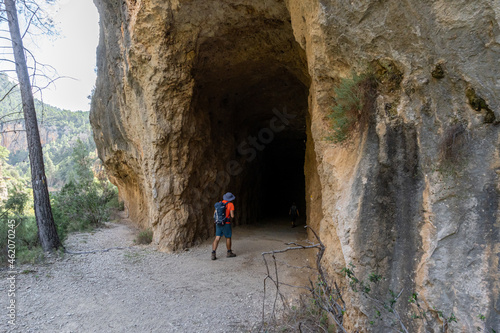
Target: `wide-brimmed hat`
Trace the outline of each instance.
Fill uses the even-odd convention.
[[[235,197],[231,192],[227,192],[227,193],[223,195],[223,200],[228,201],[232,201],[236,198]]]

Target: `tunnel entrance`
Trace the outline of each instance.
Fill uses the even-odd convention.
[[[272,19],[259,17],[250,18],[246,24],[237,28],[231,27],[217,32],[216,37],[210,37],[200,43],[193,72],[195,80],[192,108],[192,118],[199,136],[206,146],[201,158],[211,164],[205,167],[228,176],[218,181],[220,187],[212,200],[219,199],[224,192],[231,191],[236,195],[237,224],[253,223],[269,218],[287,219],[290,206],[295,201],[301,214],[305,216],[305,180],[304,169],[309,88],[310,84],[305,53],[294,38],[288,12],[284,6],[281,15]]]
[[[263,158],[258,168],[262,173],[262,190],[259,202],[261,209],[259,219],[263,219],[270,218],[277,219],[287,214],[291,205],[295,202],[301,214],[305,212],[305,180],[304,173],[305,137],[303,138],[297,138],[279,139],[268,147],[263,153]]]

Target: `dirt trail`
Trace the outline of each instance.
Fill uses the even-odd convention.
[[[85,251],[115,247],[128,247],[124,249],[80,255],[66,255],[62,258],[52,259],[50,264],[17,267],[22,273],[18,274],[16,283],[17,325],[13,330],[7,322],[8,289],[7,272],[1,271],[0,287],[3,292],[0,298],[0,306],[3,310],[0,331],[16,332],[247,332],[261,320],[263,285],[265,270],[261,252],[286,248],[285,242],[304,241],[306,234],[302,226],[292,229],[286,222],[269,225],[235,227],[233,231],[233,248],[237,258],[226,258],[224,241],[219,245],[217,261],[210,260],[210,239],[201,245],[180,253],[172,254],[158,252],[153,245],[143,246],[133,244],[137,229],[123,223],[108,223],[106,227],[91,233],[71,234],[65,246],[71,251]],[[290,264],[300,266],[307,261],[305,252],[290,252],[283,258]],[[300,274],[289,269],[279,276],[294,284]]]

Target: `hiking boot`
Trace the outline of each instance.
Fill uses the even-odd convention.
[[[212,252],[211,256],[211,260],[216,260],[216,253],[214,252]]]
[[[228,251],[227,254],[228,259],[230,257],[236,257],[236,253],[235,255],[232,251]]]

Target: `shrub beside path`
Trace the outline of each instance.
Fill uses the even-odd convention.
[[[233,249],[237,258],[225,258],[225,242],[220,242],[217,261],[210,260],[211,240],[189,250],[171,254],[159,252],[154,245],[134,245],[134,239],[139,232],[124,219],[118,223],[106,223],[105,227],[90,233],[71,234],[66,242],[66,248],[71,251],[88,251],[119,247],[126,248],[78,255],[66,254],[60,258],[49,258],[45,264],[18,266],[16,285],[17,326],[13,329],[7,322],[8,289],[7,270],[0,271],[0,306],[2,310],[0,328],[2,332],[216,332],[247,332],[260,323],[262,314],[263,281],[267,273],[260,253],[268,251],[286,248],[285,242],[303,241],[307,235],[302,227],[291,229],[286,221],[266,225],[234,227]],[[303,265],[306,260],[304,252],[288,252],[284,258],[289,264]],[[288,270],[283,266],[280,275],[286,282],[295,283],[301,273]]]

